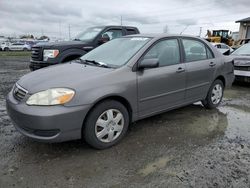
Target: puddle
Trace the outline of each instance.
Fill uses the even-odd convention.
[[[171,159],[167,157],[163,157],[161,158],[160,158],[153,162],[146,165],[143,169],[139,170],[139,174],[143,176],[143,177],[148,176],[148,175],[153,173],[157,171],[162,168],[166,167],[167,163],[171,161]]]
[[[224,113],[227,114],[228,125],[226,130],[225,132],[225,136],[229,139],[235,139],[239,137],[240,134],[241,139],[248,141],[250,141],[250,136],[249,138],[250,130],[250,113],[248,108],[245,108],[248,110],[246,110],[243,108],[239,108],[238,106],[234,107],[229,105],[229,106],[220,107],[219,110]]]

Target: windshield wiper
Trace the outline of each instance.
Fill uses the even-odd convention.
[[[107,68],[111,68],[111,67],[107,65],[108,64],[102,62],[98,62],[94,60],[90,60],[84,59],[86,60],[80,59],[82,62],[89,64],[97,65],[98,66]]]

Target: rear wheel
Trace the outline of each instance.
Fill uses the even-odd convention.
[[[112,100],[107,100],[95,106],[88,116],[83,129],[83,134],[84,138],[88,144],[97,149],[104,149],[112,146],[119,142],[124,136],[127,131],[129,123],[129,117],[128,112],[125,106],[120,103],[120,102]]]
[[[215,80],[211,86],[207,95],[206,99],[202,101],[202,103],[206,108],[211,109],[218,107],[223,97],[224,91],[224,85],[222,81],[220,80]]]

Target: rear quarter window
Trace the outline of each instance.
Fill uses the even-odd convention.
[[[126,29],[127,36],[128,35],[138,34],[136,33],[138,32],[134,29]]]

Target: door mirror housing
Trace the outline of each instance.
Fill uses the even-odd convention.
[[[153,58],[149,59],[143,59],[139,64],[138,69],[153,68],[159,67],[159,59],[157,58]]]
[[[223,54],[224,55],[230,55],[230,49],[226,50]]]
[[[110,39],[108,35],[105,35],[101,36],[101,37],[98,41],[99,44],[103,44],[109,41],[110,41]]]

